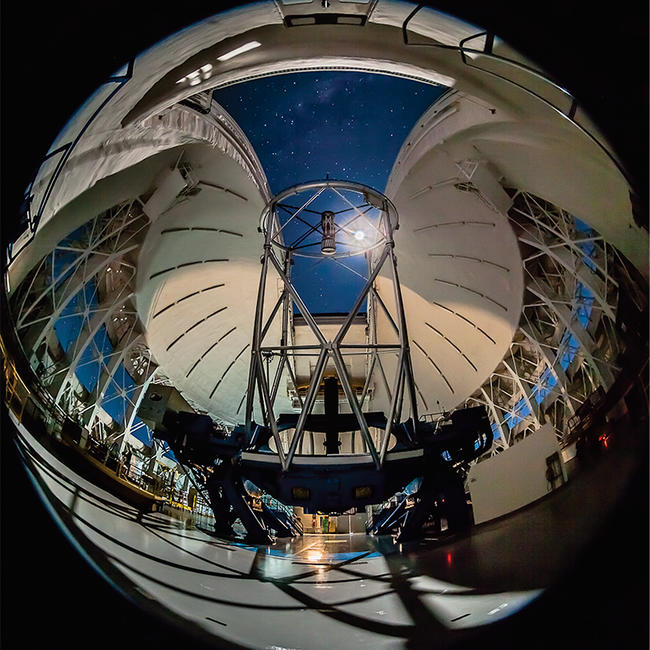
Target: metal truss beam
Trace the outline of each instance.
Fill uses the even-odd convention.
[[[137,386],[127,406],[126,417],[126,423],[123,434],[120,450],[121,451],[126,441],[127,437],[131,432],[137,413],[139,407],[149,386],[156,376],[158,368],[151,366],[144,379],[143,383]]]
[[[62,295],[55,300],[53,312],[49,315],[45,324],[40,330],[31,348],[38,349],[73,298],[83,289],[86,283],[111,264],[127,253],[136,249],[139,245],[132,245],[108,255],[90,255],[85,262],[80,263],[72,278],[67,283]],[[21,326],[19,322],[18,328],[24,326],[24,318]]]
[[[539,406],[532,395],[530,390],[521,379],[517,371],[511,351],[512,364],[504,360],[503,364],[515,383],[528,408],[533,419],[535,429],[539,429],[541,425],[540,418],[540,411]]]
[[[503,362],[507,375],[494,372],[480,390],[480,395],[489,409],[493,420],[501,425],[500,412],[509,413],[498,401],[516,404],[523,400],[530,412],[534,428],[540,425],[542,411],[533,394],[532,384],[521,375],[522,368],[519,362],[532,365],[531,373],[541,383],[542,376],[552,378],[552,387],[542,383],[539,388],[549,390],[548,406],[560,404],[569,415],[575,412],[575,402],[579,403],[600,384],[606,389],[613,383],[615,366],[597,357],[596,344],[590,332],[605,330],[606,340],[598,343],[599,348],[608,359],[620,349],[615,328],[616,308],[612,303],[619,290],[618,283],[608,270],[608,245],[602,237],[580,225],[574,217],[561,209],[525,192],[517,191],[508,217],[517,224],[520,242],[535,251],[524,258],[524,270],[527,275],[526,290],[536,298],[524,303],[519,329],[525,339],[513,341],[509,354]],[[563,368],[562,361],[570,341],[577,349],[579,363],[574,365],[569,378]],[[565,435],[566,420],[555,422],[556,410],[551,414],[559,436]],[[582,394],[577,386],[580,375],[587,383]],[[505,427],[501,427],[502,440],[510,442]],[[510,385],[514,386],[513,394],[508,393]]]
[[[530,283],[526,288],[532,293],[542,300],[548,308],[554,313],[565,328],[578,342],[581,351],[587,362],[593,369],[600,384],[606,389],[610,387],[614,380],[613,374],[604,362],[600,362],[593,356],[592,351],[594,344],[589,335],[585,330],[578,326],[573,312],[564,303],[562,297],[557,295],[543,280],[539,279],[534,283]]]
[[[529,228],[519,236],[519,240],[526,244],[538,249],[559,263],[567,272],[573,276],[590,291],[604,314],[611,320],[615,320],[615,314],[613,309],[608,303],[604,294],[606,284],[592,271],[586,265],[583,260],[586,254],[581,250],[579,256],[575,250],[567,244],[563,246],[553,246],[548,244]],[[612,279],[608,278],[611,284]]]
[[[557,388],[559,389],[566,405],[573,415],[575,411],[571,398],[567,390],[568,379],[564,371],[560,365],[557,355],[553,358],[549,353],[548,349],[539,344],[539,333],[534,330],[532,325],[526,324],[520,324],[520,330],[526,337],[528,341],[534,348],[540,358],[545,362],[546,366],[555,379]]]
[[[69,287],[73,288],[72,295],[75,295],[74,288],[79,287],[108,264],[101,264],[101,258],[116,258],[139,246],[131,240],[146,227],[146,218],[139,209],[134,212],[132,207],[138,203],[135,199],[119,205],[95,217],[82,235],[86,242],[74,245],[60,244],[46,257],[50,262],[52,275],[54,275],[54,260],[57,252],[73,253],[77,256],[60,270],[56,277],[49,278],[40,292],[32,293],[32,289],[40,271],[35,274],[16,314],[16,323],[18,331],[28,325],[25,321],[32,312],[38,309],[45,297],[50,295],[54,306],[69,295]],[[143,223],[134,232],[130,232],[128,228],[139,221]],[[64,296],[56,296],[57,291],[62,292]],[[29,297],[29,307],[25,307]]]
[[[493,420],[497,427],[500,435],[500,438],[505,448],[509,448],[509,433],[506,435],[494,403],[483,387],[481,387],[480,391],[488,408]]]
[[[317,395],[328,360],[332,359],[345,398],[356,419],[363,443],[378,468],[382,466],[393,426],[400,419],[405,391],[410,402],[413,421],[417,424],[417,405],[404,311],[393,245],[393,230],[397,224],[397,213],[388,200],[370,188],[353,183],[327,180],[290,188],[273,199],[263,214],[262,219],[265,240],[254,327],[251,363],[249,373],[246,413],[246,427],[251,430],[256,391],[260,407],[275,439],[282,468],[287,472],[302,442],[306,425]],[[304,253],[302,242],[308,236],[325,228],[320,222],[316,227],[297,215],[301,212],[310,212],[324,218],[324,214],[306,208],[328,189],[350,207],[339,212],[355,211],[355,216],[341,226],[336,225],[336,237],[349,237],[346,227],[357,219],[374,229],[373,239],[366,249],[354,246],[352,252],[345,250],[342,255],[363,254],[369,266],[364,285],[332,340],[328,340],[292,282],[290,272],[292,254]],[[318,356],[286,456],[276,428],[274,405],[283,368],[292,361],[290,357],[301,352]],[[378,366],[388,386],[377,350],[389,347],[400,354],[392,392],[388,390],[391,401],[386,429],[381,440],[375,445],[362,409],[364,401],[370,389],[371,376]],[[389,346],[377,344],[374,324],[375,306],[378,297],[374,286],[377,276],[385,265],[391,266],[397,314],[396,320],[389,318],[398,335],[399,343]],[[314,345],[291,345],[288,340],[287,323],[294,303],[318,342]],[[345,354],[365,354],[367,359],[365,380],[360,404],[352,387],[344,359]],[[361,307],[368,300],[369,335],[365,344],[347,345],[344,340]],[[274,270],[283,285],[283,294],[275,303],[269,317],[264,316],[265,293],[269,269]],[[283,332],[280,346],[263,346],[263,340],[279,310],[282,306]],[[368,210],[362,211],[337,189],[340,185],[340,190],[351,190],[364,195],[364,209],[369,205],[380,213],[376,224],[367,217]],[[280,357],[270,391],[262,362],[263,354],[276,354]],[[294,243],[286,246],[281,238],[283,229],[294,219],[306,227],[305,232],[294,237]],[[313,190],[312,197],[297,208],[279,204],[283,197]],[[278,206],[289,213],[289,217],[282,227]]]
[[[54,375],[62,372],[66,373],[55,397],[55,403],[59,403],[65,389],[75,373],[83,355],[86,350],[93,342],[95,337],[99,332],[102,326],[106,326],[117,311],[121,309],[134,294],[130,292],[123,295],[113,296],[106,299],[94,312],[92,316],[87,322],[87,328],[82,327],[82,331],[75,342],[69,366],[61,370],[57,371]]]
[[[109,387],[113,381],[115,374],[121,363],[123,363],[127,356],[135,345],[144,342],[144,335],[143,335],[132,330],[122,345],[114,350],[110,357],[109,363],[104,365],[105,376],[103,380],[98,381],[96,399],[84,412],[92,408],[91,413],[88,423],[88,428],[91,429],[94,422],[97,418],[105,396]]]

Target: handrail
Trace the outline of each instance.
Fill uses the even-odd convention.
[[[547,74],[509,58],[494,54],[492,50],[495,34],[484,31],[462,39],[457,46],[434,43],[411,43],[408,38],[408,25],[415,16],[426,5],[419,3],[406,18],[402,25],[403,43],[408,46],[434,47],[459,52],[463,63],[468,66],[507,82],[535,97],[567,119],[598,146],[609,158],[631,187],[633,182],[624,167],[602,142],[574,119],[578,106],[576,98],[550,78]],[[4,273],[19,254],[32,242],[48,201],[65,165],[77,144],[95,119],[107,104],[124,86],[132,78],[134,63],[133,58],[127,65],[127,72],[123,75],[110,77],[99,86],[111,83],[119,84],[102,102],[85,123],[73,140],[48,153],[43,157],[26,194],[26,201],[31,202],[34,194],[29,194],[39,170],[46,161],[58,154],[63,153],[46,187],[36,214],[32,218],[30,206],[27,208],[28,216],[28,224],[27,231],[32,234],[15,253],[13,249],[14,241],[7,246],[7,256],[3,261]],[[554,104],[533,91],[505,76],[482,68],[468,61],[467,53],[480,55],[518,68],[536,76],[560,91],[571,100],[571,105],[567,114]],[[465,43],[481,36],[486,36],[486,44],[482,50],[465,47]]]
[[[493,53],[495,34],[487,31],[482,31],[467,37],[459,41],[458,47],[463,63],[471,67],[474,67],[483,71],[483,69],[469,62],[466,53],[486,55],[492,59],[507,63],[524,71],[529,72],[545,82],[549,83],[562,92],[573,99],[569,92],[547,74],[533,67],[516,60]],[[482,50],[464,47],[465,42],[486,36],[486,42]],[[412,45],[419,45],[415,43],[406,43]]]
[[[4,338],[0,334],[0,355],[3,360],[5,379],[8,383],[10,377],[14,379],[14,389],[19,382],[25,395],[23,397],[26,405],[28,399],[41,412],[44,417],[51,417],[62,425],[69,417],[58,404],[55,403],[52,397],[37,381],[33,383],[28,384],[18,370],[15,360],[9,354]],[[13,393],[17,394],[16,389]]]
[[[413,18],[425,5],[420,2],[402,23],[403,43],[408,46],[434,47],[440,49],[453,50],[459,53],[464,64],[475,69],[513,85],[539,100],[571,123],[601,149],[621,174],[632,189],[633,183],[630,175],[612,152],[594,135],[574,119],[578,108],[578,103],[575,97],[552,79],[549,75],[527,65],[509,58],[494,54],[492,50],[495,35],[489,32],[484,31],[462,39],[457,46],[447,45],[440,43],[419,43],[409,42],[407,26]],[[475,54],[484,56],[489,59],[505,63],[536,76],[541,80],[550,84],[571,100],[571,106],[566,113],[553,103],[521,84],[501,74],[487,70],[468,61],[467,54]],[[486,36],[486,42],[483,50],[464,47],[465,43],[481,36]]]
[[[127,69],[124,75],[110,77],[98,87],[101,87],[109,83],[117,83],[118,85],[101,103],[88,119],[73,140],[46,154],[41,161],[28,188],[26,199],[30,205],[34,194],[28,194],[31,190],[39,171],[44,163],[53,156],[63,152],[63,156],[60,159],[46,187],[36,215],[32,219],[31,212],[28,221],[28,230],[32,233],[31,236],[17,252],[13,253],[13,243],[9,244],[7,248],[8,257],[3,263],[3,272],[6,272],[7,268],[13,261],[33,240],[45,207],[64,167],[72,152],[92,123],[106,105],[124,86],[132,78],[134,65],[134,58],[127,65]]]
[[[20,253],[32,242],[48,201],[61,173],[73,150],[93,121],[108,103],[132,76],[133,61],[130,61],[125,75],[118,77],[111,77],[99,87],[110,82],[119,82],[120,84],[100,105],[88,119],[74,139],[53,151],[48,152],[42,159],[29,185],[25,200],[27,204],[28,222],[28,227],[16,240],[7,246],[7,258],[4,263],[4,272],[9,267]],[[270,199],[270,190],[264,171],[258,158],[248,139],[237,123],[223,107],[213,100],[208,116],[217,123],[220,128],[220,132],[239,155],[246,166],[248,166],[251,177],[266,199]],[[47,184],[39,207],[35,217],[31,216],[31,203],[34,194],[29,194],[43,164],[56,155],[63,154]],[[27,232],[31,232],[31,236],[24,243],[17,252],[13,252],[13,246]]]

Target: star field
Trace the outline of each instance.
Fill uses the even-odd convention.
[[[397,155],[408,133],[421,115],[447,89],[396,77],[366,73],[329,71],[325,72],[306,72],[275,76],[233,85],[214,92],[214,97],[233,117],[248,137],[264,168],[272,194],[298,183],[327,177],[360,182],[383,191]],[[327,313],[347,311],[363,284],[361,278],[328,261],[316,265],[311,261],[296,261],[292,277],[309,308],[316,312]],[[354,258],[356,270],[363,271],[363,258]]]
[[[214,97],[237,121],[251,142],[265,170],[272,193],[303,181],[329,177],[358,181],[382,190],[404,139],[418,118],[447,89],[384,75],[350,72],[306,72],[271,77],[238,84],[215,91]]]

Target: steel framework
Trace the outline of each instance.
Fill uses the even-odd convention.
[[[254,325],[246,404],[246,429],[251,434],[256,396],[266,425],[270,428],[283,471],[288,470],[300,445],[329,361],[333,362],[336,375],[348,406],[355,417],[366,449],[378,468],[382,467],[393,427],[401,421],[404,399],[407,394],[414,433],[418,421],[416,397],[405,316],[394,249],[393,232],[399,226],[396,208],[382,193],[362,184],[327,179],[293,186],[275,196],[262,213],[260,228],[264,235],[264,246]],[[322,255],[351,271],[340,259],[364,255],[367,269],[362,288],[335,335],[327,338],[292,280],[291,269],[294,257],[324,259]],[[294,431],[285,448],[278,429],[275,403],[284,370],[297,387],[294,363],[297,356],[317,357],[304,398],[299,395],[300,411]],[[376,370],[380,373],[390,399],[386,425],[378,445],[374,443],[362,409]],[[375,280],[385,266],[392,276],[396,309],[395,319],[374,289]],[[366,374],[359,400],[355,394],[345,360],[350,355],[363,355],[366,362]],[[345,337],[364,304],[367,304],[368,332],[365,344],[345,344]],[[291,330],[294,304],[318,342],[312,345],[297,345]],[[269,314],[265,314],[265,292],[271,268],[275,271],[282,285],[281,294]],[[396,343],[383,343],[377,340],[376,319],[379,308],[383,311],[396,335]],[[380,356],[387,353],[397,354],[397,367],[390,390]],[[265,345],[265,338],[278,314],[281,321],[281,345]],[[277,358],[277,363],[272,380],[263,360]],[[321,209],[333,201],[343,208],[334,212]],[[289,197],[300,197],[299,207],[286,204]]]
[[[599,386],[609,389],[619,369],[614,362],[622,348],[621,336],[616,322],[621,280],[625,282],[625,265],[619,252],[592,229],[562,209],[529,193],[517,191],[508,215],[522,247],[526,286],[520,325],[504,359],[479,390],[467,402],[487,405],[497,438],[492,453],[497,453],[547,422],[552,424],[561,445],[568,433],[568,422],[578,406]]]
[[[10,304],[18,338],[38,378],[51,395],[53,405],[60,408],[81,425],[97,440],[124,445],[129,436],[144,424],[136,421],[137,405],[158,367],[145,342],[143,331],[133,304],[137,252],[150,223],[139,199],[121,202],[100,214],[59,242],[30,273],[16,290]]]

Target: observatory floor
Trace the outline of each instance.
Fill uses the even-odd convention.
[[[55,517],[74,536],[77,546],[119,590],[143,603],[147,611],[166,614],[198,634],[198,638],[216,635],[232,647],[277,648],[430,647],[457,640],[474,629],[502,620],[532,601],[576,560],[604,513],[611,507],[635,461],[629,454],[595,469],[587,482],[580,475],[552,496],[509,517],[476,527],[470,535],[398,545],[391,538],[360,535],[309,535],[263,547],[221,540],[202,530],[186,528],[181,522],[161,513],[144,514],[72,472],[19,424],[17,441],[33,482],[50,503]]]

